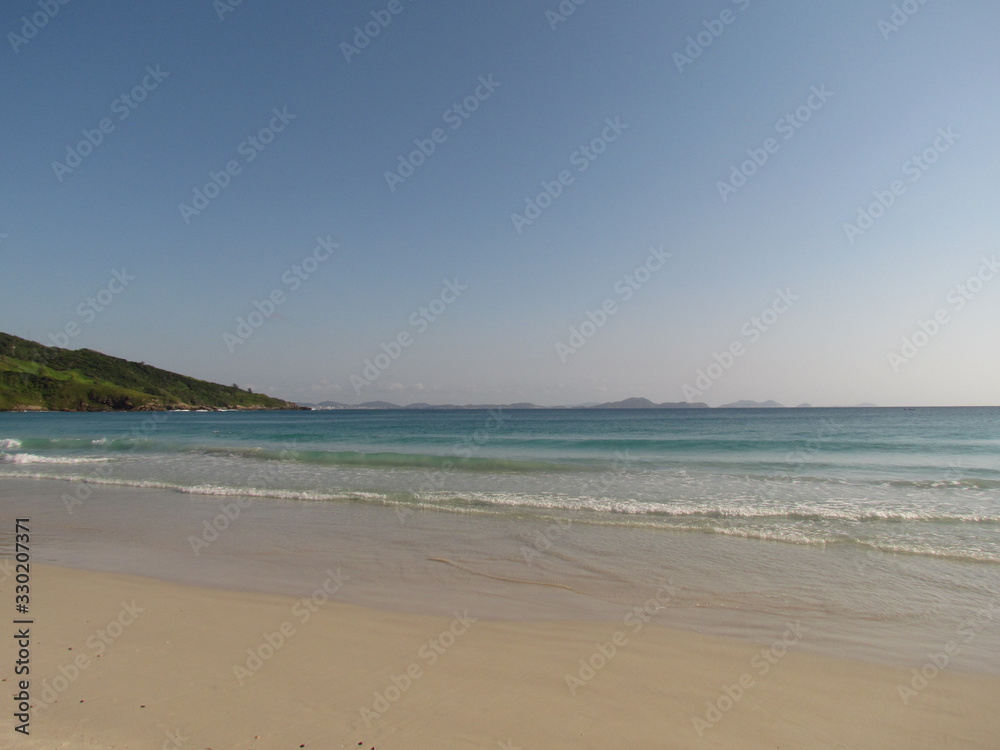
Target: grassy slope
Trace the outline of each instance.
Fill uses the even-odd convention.
[[[0,410],[35,408],[56,410],[89,411],[182,408],[298,408],[294,404],[237,388],[194,379],[144,364],[109,356],[87,349],[69,350],[46,346],[0,332]]]

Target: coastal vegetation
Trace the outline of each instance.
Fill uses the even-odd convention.
[[[0,332],[0,411],[137,411],[187,409],[299,409],[297,404],[239,388],[236,384],[228,386],[195,379],[139,362],[134,362],[87,349],[71,350],[48,346]]]

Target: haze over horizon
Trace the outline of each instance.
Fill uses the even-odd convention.
[[[798,3],[721,0],[671,8],[639,0],[485,4],[400,0],[294,5],[201,0],[114,6],[14,0],[0,14],[5,43],[0,78],[11,103],[0,116],[7,137],[0,189],[0,330],[49,345],[82,347],[294,401],[577,404],[644,397],[656,402],[774,400],[783,404],[917,406],[1000,404],[1000,217],[996,202],[1000,6],[980,1]]]

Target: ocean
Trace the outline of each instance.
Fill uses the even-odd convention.
[[[90,512],[114,525],[138,512],[121,539],[142,533],[141,524],[185,527],[160,545],[188,555],[174,566],[196,580],[191,559],[213,554],[240,559],[240,543],[284,554],[282,582],[295,580],[294,566],[314,564],[325,553],[360,565],[372,544],[380,552],[368,562],[388,571],[371,579],[366,603],[390,604],[408,599],[391,578],[405,579],[413,564],[478,585],[539,584],[589,598],[607,609],[626,607],[666,586],[672,593],[660,618],[683,627],[761,639],[794,618],[811,622],[817,649],[914,664],[951,640],[973,634],[951,661],[968,669],[1000,671],[1000,410],[992,408],[693,409],[673,410],[340,410],[301,412],[11,413],[0,415],[0,490],[10,502],[15,480],[58,480],[59,491],[18,500],[17,514],[31,513],[28,501],[47,507],[53,530],[50,560],[86,562],[81,524]],[[256,522],[219,544],[213,537],[241,524],[233,498],[252,498]],[[536,601],[523,616],[561,616]],[[0,550],[10,543],[3,529]]]

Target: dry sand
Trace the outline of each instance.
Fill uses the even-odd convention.
[[[804,653],[796,648],[800,635],[792,627],[783,635],[788,643],[758,644],[665,628],[635,616],[615,623],[469,621],[476,615],[442,618],[370,610],[326,599],[338,587],[334,576],[319,573],[317,594],[310,600],[189,587],[149,579],[33,565],[30,692],[34,706],[28,737],[14,732],[16,703],[9,698],[0,721],[0,746],[31,749],[150,748],[228,749],[339,748],[523,748],[758,748],[798,750],[813,748],[997,748],[1000,736],[1000,679],[943,669],[904,702],[898,686],[911,684],[911,670]],[[15,694],[16,640],[7,636],[1,671],[7,696]],[[7,612],[13,612],[13,578],[0,584]],[[598,668],[588,672],[580,660],[589,660]],[[264,659],[248,662],[248,649]]]

